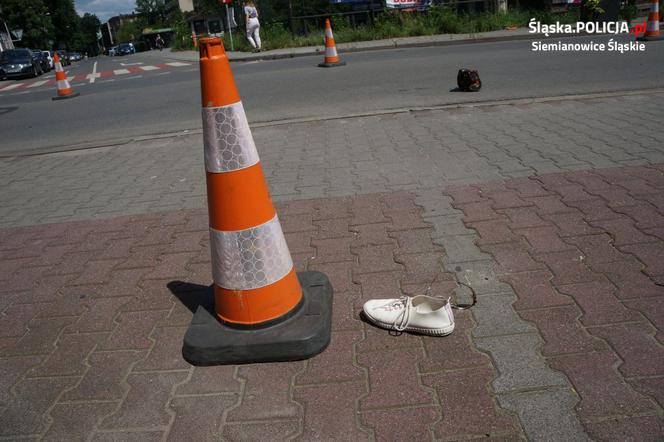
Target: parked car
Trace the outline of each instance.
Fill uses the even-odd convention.
[[[109,48],[108,53],[109,56],[114,56],[118,55],[118,46],[111,46],[113,47]]]
[[[52,55],[50,51],[42,51],[44,55],[47,59],[48,60],[50,69],[53,69],[54,67],[54,63]]]
[[[44,52],[38,49],[36,50],[32,50],[33,54],[33,57],[36,59],[39,64],[40,69],[41,73],[44,73],[50,71],[50,64],[47,57],[42,53]]]
[[[81,54],[77,52],[73,52],[69,54],[69,56],[71,61],[81,61],[83,58]]]
[[[41,74],[41,67],[39,62],[30,49],[13,49],[11,50],[7,50],[0,53],[0,78],[4,79],[4,78],[27,77],[27,76],[36,77]]]
[[[123,43],[118,46],[118,47],[117,51],[118,55],[125,55],[134,54],[136,51],[134,45],[131,43]]]

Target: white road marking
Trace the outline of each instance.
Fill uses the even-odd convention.
[[[144,76],[142,75],[135,75],[137,76],[125,77],[124,77],[119,80],[125,80],[141,78]]]
[[[156,66],[149,65],[147,66],[140,66],[139,68],[145,71],[149,71],[156,70],[160,69],[160,68]]]
[[[96,72],[97,68],[97,61],[95,61],[93,66],[93,70],[91,74],[88,74],[86,78],[90,79],[89,80],[90,85],[91,84],[95,82],[95,79],[100,77],[100,74]]]
[[[129,74],[130,72],[129,70],[125,69],[115,69],[117,70],[113,70],[114,75],[120,75]]]
[[[141,65],[144,63],[142,62],[137,62],[135,63],[119,63],[123,66],[128,66]]]
[[[100,80],[99,83],[104,83],[113,82],[116,80],[114,79],[108,79],[106,80]]]
[[[40,86],[50,81],[51,80],[47,80],[49,79],[45,80],[37,81],[26,87],[28,88],[32,88]]]
[[[161,72],[154,75],[156,76],[158,76],[170,74],[172,73],[169,71],[165,71],[167,72]]]
[[[175,67],[188,66],[189,64],[190,63],[176,62],[169,62],[164,64]]]
[[[23,83],[14,83],[16,84],[12,84],[1,89],[0,90],[1,91],[8,91],[19,87],[23,85]]]

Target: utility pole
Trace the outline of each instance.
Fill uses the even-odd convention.
[[[231,51],[234,51],[233,38],[231,24],[231,19],[230,19],[228,3],[225,3],[226,15],[229,33],[230,41]]]
[[[295,36],[295,29],[293,17],[293,13],[292,0],[288,0],[288,5],[289,23],[292,35]]]
[[[106,22],[108,33],[109,33],[109,37],[110,45],[113,46],[113,44],[114,44],[111,30],[109,22],[108,21]]]

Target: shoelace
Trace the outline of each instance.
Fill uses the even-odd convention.
[[[410,317],[410,309],[412,305],[412,298],[408,297],[401,297],[398,302],[402,304],[405,307],[402,311],[395,319],[393,326],[395,330],[400,332],[404,331],[407,327],[409,323]]]

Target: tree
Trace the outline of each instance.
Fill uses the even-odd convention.
[[[47,8],[42,0],[2,0],[2,9],[6,19],[8,27],[12,30],[16,30],[21,29],[23,32],[20,46],[35,48],[44,48],[48,47],[48,40],[53,37],[53,25]]]
[[[133,21],[124,21],[121,25],[117,33],[117,39],[119,43],[124,43],[137,41],[141,35],[141,28],[137,22]]]
[[[97,33],[101,25],[101,23],[97,16],[93,14],[85,13],[83,17],[80,19],[79,30],[79,36],[77,40],[80,42],[80,49],[91,54],[97,54],[99,50],[98,44]]]
[[[45,0],[52,19],[53,24],[55,28],[56,47],[69,49],[73,47],[79,30],[78,28],[80,19],[74,7],[73,0]]]
[[[173,7],[173,2],[168,0],[136,0],[136,12],[142,16],[147,26],[163,25],[166,21],[167,16]]]

